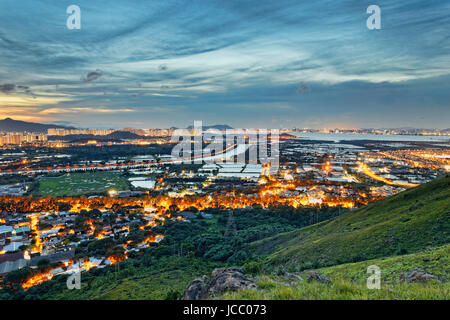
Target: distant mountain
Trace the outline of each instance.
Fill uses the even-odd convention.
[[[9,132],[24,132],[47,133],[47,130],[51,128],[59,128],[74,129],[73,127],[69,127],[60,125],[52,124],[45,124],[29,122],[22,121],[18,120],[14,120],[10,118],[5,119],[0,121],[0,131]]]
[[[125,131],[115,131],[105,136],[103,136],[107,139],[120,139],[118,140],[127,139],[141,139],[144,137],[137,134],[131,132]]]
[[[108,141],[131,140],[136,139],[145,139],[147,138],[127,131],[115,131],[107,135],[103,135],[81,134],[74,134],[62,136],[50,136],[49,139],[52,140],[77,141],[87,141],[89,140]]]
[[[206,126],[202,126],[203,131],[204,130],[212,129],[221,130],[232,129],[234,128],[230,126],[225,124],[226,125],[216,125]],[[192,124],[191,126],[187,127],[187,129],[193,129],[193,128]]]

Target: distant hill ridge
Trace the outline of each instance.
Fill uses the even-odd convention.
[[[74,134],[62,136],[49,136],[50,141],[51,140],[77,141],[91,140],[108,141],[126,139],[124,140],[143,139],[151,138],[149,137],[141,136],[137,134],[131,132],[125,131],[115,131],[111,133],[106,135],[79,134]]]
[[[216,125],[206,126],[202,126],[203,131],[204,130],[212,129],[221,130],[232,129],[234,128],[230,126],[225,124],[221,124],[223,125]],[[191,129],[195,128],[191,125],[192,126],[188,126],[187,129]]]
[[[76,129],[73,127],[71,127],[53,124],[45,124],[15,120],[9,118],[5,118],[7,119],[0,120],[0,131],[7,132],[26,132],[43,133],[47,133],[48,129],[54,128],[71,129]]]

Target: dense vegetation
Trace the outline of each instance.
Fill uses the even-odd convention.
[[[212,209],[205,212],[213,215],[214,219],[201,219],[201,215],[191,223],[168,222],[164,227],[154,228],[154,232],[159,232],[165,235],[164,242],[170,245],[178,245],[192,248],[196,256],[215,261],[235,263],[249,259],[250,255],[244,250],[247,244],[276,234],[292,230],[334,217],[345,211],[337,208],[311,209],[294,209],[290,207],[276,210],[253,209],[249,210],[235,210],[231,218],[227,211],[216,210]]]

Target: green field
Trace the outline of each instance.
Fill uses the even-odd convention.
[[[122,177],[121,173],[115,172],[91,172],[87,173],[69,173],[59,177],[47,177],[39,180],[39,184],[32,193],[35,196],[74,196],[100,194],[110,189],[123,190],[128,190],[129,186],[125,178]]]

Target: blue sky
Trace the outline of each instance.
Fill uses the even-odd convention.
[[[237,0],[132,1],[96,0],[1,0],[0,5],[0,116],[32,121],[68,123],[84,127],[186,127],[198,119],[207,124],[227,124],[237,127],[348,127],[450,127],[450,1],[367,1]],[[373,3],[381,8],[381,30],[368,30],[366,26],[366,8]],[[66,7],[75,4],[81,8],[81,30],[68,30]]]

